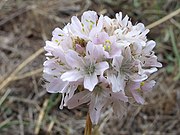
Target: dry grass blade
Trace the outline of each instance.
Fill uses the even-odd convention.
[[[11,116],[10,118],[8,118],[4,121],[0,123],[0,130],[2,128],[7,124],[11,122],[12,118]]]
[[[2,104],[10,93],[11,91],[11,89],[8,89],[2,97],[1,96],[0,103],[0,107]]]
[[[146,27],[149,29],[151,29],[157,26],[166,21],[179,14],[180,12],[180,8],[176,10],[166,16],[151,24]]]
[[[48,101],[50,100],[46,99],[45,100],[43,104],[43,106],[39,114],[38,119],[36,123],[36,125],[34,133],[35,135],[39,134],[41,123],[45,113],[46,108],[48,104]]]
[[[42,73],[43,69],[44,68],[41,68],[34,70],[26,73],[22,75],[16,76],[12,79],[13,81],[18,80],[20,80],[25,78],[30,77],[34,75],[36,75]]]
[[[50,135],[51,132],[55,122],[53,121],[55,120],[52,120],[49,125],[47,131]]]
[[[22,69],[29,63],[33,60],[43,52],[44,52],[44,48],[40,48],[39,50],[29,57],[23,62],[9,75],[0,85],[0,92],[3,92],[3,88],[9,84],[13,79],[18,72]]]
[[[0,21],[0,26],[1,26],[13,19],[18,16],[19,16],[24,13],[35,8],[35,6],[27,6],[29,7],[24,7],[20,9],[19,9],[15,12],[9,16]]]

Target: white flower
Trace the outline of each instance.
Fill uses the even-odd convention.
[[[96,48],[98,48],[98,46],[96,47],[90,44],[88,44],[86,50],[87,53],[85,58],[80,57],[75,51],[69,51],[66,55],[66,60],[69,65],[72,69],[62,74],[61,78],[63,81],[67,81],[72,82],[77,81],[81,79],[82,79],[84,84],[84,88],[89,89],[87,90],[93,91],[94,88],[98,82],[98,75],[104,74],[103,73],[104,71],[109,68],[109,67],[108,63],[104,61],[102,62],[97,62],[98,57],[96,57],[95,52],[97,52],[98,53]]]
[[[162,64],[157,61],[157,56],[154,54],[153,49],[156,45],[154,41],[148,41],[146,35],[150,31],[145,28],[144,24],[140,23],[133,25],[128,16],[123,17],[121,12],[116,14],[116,18],[112,19],[106,16],[100,15],[100,18],[95,11],[87,11],[82,14],[80,21],[76,16],[71,17],[71,22],[66,25],[63,29],[57,28],[52,32],[53,37],[52,37],[51,41],[46,41],[46,46],[43,48],[47,51],[46,56],[46,60],[44,64],[43,76],[46,81],[45,87],[49,93],[62,93],[62,98],[60,108],[66,106],[70,109],[85,103],[89,104],[89,111],[91,120],[93,124],[97,124],[101,113],[107,106],[111,105],[113,111],[118,117],[122,117],[126,112],[126,102],[129,102],[127,96],[130,92],[130,97],[134,99],[137,103],[142,104],[145,102],[142,94],[153,89],[151,88],[155,85],[155,81],[147,81],[148,77],[153,73],[157,71],[157,67],[162,67]],[[82,86],[82,90],[77,89]]]

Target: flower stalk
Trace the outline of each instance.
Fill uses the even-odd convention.
[[[92,135],[92,124],[89,113],[87,113],[86,120],[86,124],[85,128],[84,135]]]

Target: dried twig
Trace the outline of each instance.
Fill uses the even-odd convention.
[[[0,26],[1,26],[10,21],[16,17],[17,17],[26,12],[35,8],[35,7],[33,4],[32,6],[24,7],[20,9],[19,9],[15,12],[9,16],[0,21]]]
[[[38,75],[38,74],[42,73],[43,69],[44,68],[38,68],[38,69],[28,72],[22,75],[15,76],[12,80],[15,81],[16,80],[20,80],[25,78],[30,77],[34,75]]]
[[[55,122],[53,121],[55,120],[52,120],[49,125],[47,131],[50,135],[51,132]]]
[[[179,14],[180,12],[180,8],[176,10],[166,16],[162,18],[157,21],[156,21],[153,23],[147,26],[148,29],[151,29],[161,24],[166,21]]]
[[[45,113],[46,108],[48,104],[48,101],[50,100],[46,99],[45,100],[43,104],[43,106],[39,114],[38,119],[36,123],[36,125],[35,129],[34,134],[37,135],[39,134],[40,128],[42,121],[43,118]]]
[[[0,103],[0,107],[2,104],[10,93],[11,91],[11,89],[8,89],[2,97],[1,96]]]
[[[29,57],[24,61],[10,74],[0,85],[0,92],[3,92],[3,88],[7,86],[13,79],[17,73],[29,63],[33,60],[43,52],[45,51],[43,50],[45,49],[41,48],[39,50]]]

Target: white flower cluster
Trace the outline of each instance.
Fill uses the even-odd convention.
[[[110,18],[102,15],[98,17],[97,13],[93,11],[87,11],[82,14],[80,21],[75,15],[71,19],[71,23],[67,24],[63,29],[57,28],[52,33],[53,36],[51,41],[46,41],[46,46],[44,47],[47,52],[46,56],[46,60],[44,63],[44,77],[47,82],[46,87],[47,91],[51,93],[62,93],[62,101],[60,107],[62,109],[64,105],[71,109],[85,103],[89,104],[89,111],[91,120],[93,124],[97,124],[99,119],[100,114],[103,109],[109,105],[111,105],[115,114],[121,118],[126,112],[126,103],[129,102],[129,98],[133,98],[138,103],[143,104],[144,100],[142,96],[144,92],[150,91],[155,84],[155,80],[147,81],[149,75],[157,71],[157,67],[163,66],[157,60],[157,58],[152,50],[156,44],[154,41],[147,41],[146,34],[150,31],[141,23],[134,25],[129,20],[129,16],[122,17],[122,13],[117,13],[115,19]]]

